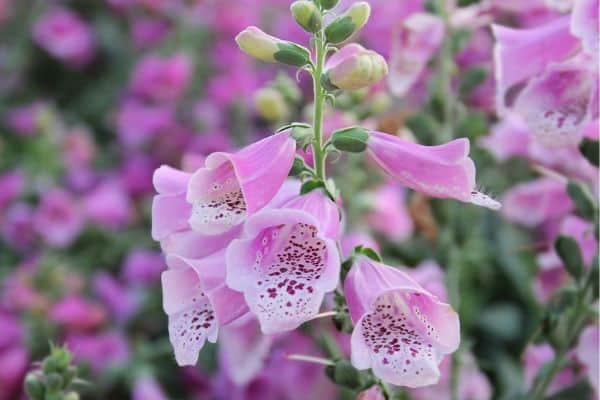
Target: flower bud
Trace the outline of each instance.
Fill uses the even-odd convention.
[[[256,109],[261,117],[268,121],[275,122],[283,120],[288,114],[288,107],[283,97],[280,92],[272,88],[264,88],[257,91],[254,96],[254,101]]]
[[[387,64],[384,58],[376,52],[368,50],[357,44],[353,43],[345,46],[341,49],[329,59],[325,67],[325,71],[321,78],[324,87],[329,90],[341,89],[348,90],[355,90],[367,87],[376,83],[388,74]]]
[[[342,151],[354,153],[359,153],[364,151],[367,147],[367,142],[369,137],[367,129],[355,126],[336,131],[332,134],[331,142],[336,149]]]
[[[238,34],[235,39],[240,49],[249,55],[262,61],[272,63],[279,62],[285,64],[301,67],[309,63],[310,59],[310,52],[305,48],[292,42],[282,40],[267,34],[256,27],[252,26],[247,28]]]
[[[322,25],[322,18],[319,10],[313,1],[309,0],[299,0],[292,3],[290,9],[295,20],[305,31],[312,33],[319,31]]]
[[[343,42],[360,29],[367,21],[370,15],[370,5],[366,2],[362,1],[353,4],[346,12],[339,16],[328,25],[325,30],[325,34],[327,41],[334,44]]]
[[[25,391],[28,396],[31,400],[43,400],[45,395],[45,387],[42,381],[40,376],[35,373],[30,373],[26,377],[24,383]]]
[[[328,10],[331,9],[336,6],[339,0],[319,0],[319,2],[321,6],[324,10]]]

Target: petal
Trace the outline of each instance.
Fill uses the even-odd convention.
[[[157,241],[163,240],[169,235],[175,232],[181,231],[189,228],[188,219],[191,212],[191,206],[185,200],[185,194],[178,194],[176,195],[156,195],[153,200],[151,213],[152,215],[152,238]]]
[[[163,165],[156,170],[155,171],[153,177],[153,186],[159,194],[169,194],[173,195],[185,193],[191,174],[179,170],[165,165]]]
[[[250,309],[259,319],[262,331],[266,334],[292,330],[318,313],[324,294],[337,286],[340,267],[339,257],[334,241],[323,237],[314,218],[301,210],[284,209],[282,210],[266,210],[248,219],[246,227],[246,238],[233,241],[227,251],[227,285],[233,289],[243,292]]]
[[[599,0],[576,0],[571,15],[571,33],[581,40],[584,50],[594,57],[596,61],[599,53],[599,46],[600,44],[598,23],[599,19]]]
[[[169,318],[169,337],[175,353],[176,360],[179,365],[194,365],[197,361],[199,351],[207,339],[215,343],[217,336],[217,325],[213,310],[206,296],[202,291],[195,270],[189,269],[173,269],[163,272],[162,276],[163,292],[163,306]]]
[[[493,25],[492,30],[496,40],[494,51],[495,74],[497,87],[497,102],[498,112],[504,112],[506,105],[506,97],[508,90],[516,84],[524,81],[542,72],[549,63],[563,60],[574,53],[579,45],[578,40],[569,33],[569,16],[564,16],[540,27],[529,29],[516,29]]]
[[[542,75],[531,80],[518,97],[515,104],[515,109],[528,125],[537,139],[546,145],[559,146],[564,146],[576,144],[581,140],[586,126],[592,119],[592,106],[598,85],[597,80],[581,59],[552,65]]]
[[[205,257],[220,250],[225,248],[233,239],[239,236],[242,230],[242,226],[240,225],[220,235],[205,235],[189,230],[172,233],[161,241],[161,247],[164,253],[174,253],[183,257],[194,259]]]

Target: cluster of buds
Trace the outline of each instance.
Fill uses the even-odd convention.
[[[382,56],[355,43],[345,45],[341,49],[329,48],[337,52],[328,59],[321,77],[322,85],[329,91],[340,90],[356,90],[368,87],[382,80],[388,73],[387,63]],[[341,44],[358,32],[368,21],[370,14],[370,5],[366,2],[358,2],[354,4],[325,27],[323,26],[322,11],[334,6],[337,2],[329,1],[298,0],[291,5],[291,11],[294,18],[299,25],[308,32],[324,36],[327,43],[336,45]],[[262,61],[271,63],[278,62],[298,67],[305,67],[313,65],[308,49],[295,43],[282,40],[267,34],[254,26],[247,28],[236,36],[236,40],[240,48],[249,55]],[[275,105],[280,106],[275,93],[271,91],[261,93],[257,100],[263,109]],[[273,110],[268,117],[272,114],[282,115],[278,110]]]
[[[44,359],[39,369],[31,372],[25,377],[25,389],[29,399],[34,400],[79,400],[79,394],[73,389],[73,385],[79,383],[85,382],[77,378],[77,367],[71,365],[72,357],[69,351],[63,347],[52,346],[50,355]]]

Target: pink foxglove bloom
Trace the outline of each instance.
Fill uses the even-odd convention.
[[[506,105],[506,97],[510,88],[517,84],[527,80],[540,73],[552,62],[562,61],[575,53],[579,46],[579,41],[569,33],[569,16],[564,16],[540,27],[528,29],[516,29],[496,25],[491,27],[497,42],[494,49],[496,83],[497,87],[497,108],[499,112],[504,112]],[[552,43],[551,47],[547,43]]]
[[[598,79],[593,70],[594,60],[581,56],[560,64],[552,64],[540,75],[531,79],[515,101],[515,109],[523,118],[538,140],[546,145],[561,146],[576,144],[580,141],[584,133],[584,129],[593,118],[597,118]]]
[[[511,112],[502,120],[493,126],[489,135],[481,138],[478,144],[492,153],[496,159],[502,162],[506,161],[512,157],[527,157],[530,141],[530,130],[521,117]]]
[[[132,393],[132,400],[168,400],[167,396],[164,392],[157,380],[151,375],[145,375],[137,378],[135,381]]]
[[[206,341],[216,342],[219,327],[228,324],[246,313],[247,309],[242,294],[225,287],[225,263],[224,250],[200,259],[188,259],[175,255],[167,255],[167,264],[170,268],[162,274],[163,308],[169,319],[169,337],[175,353],[176,362],[180,365],[193,365],[197,362],[199,350],[203,347]]]
[[[596,70],[598,57],[600,52],[599,48],[600,44],[599,31],[599,9],[600,5],[598,0],[575,0],[571,16],[571,24],[570,28],[572,34],[580,39],[583,47],[584,51],[593,56],[596,63]]]
[[[340,260],[335,241],[338,237],[340,228],[339,213],[336,205],[318,190],[290,200],[280,209],[267,209],[250,217],[245,224],[243,237],[232,242],[227,251],[227,285],[233,289],[243,292],[250,309],[259,319],[263,333],[268,334],[292,330],[318,313],[325,294],[335,289],[339,280]]]
[[[289,173],[295,155],[296,143],[291,137],[289,130],[268,137],[252,144],[234,153],[219,152],[210,154],[205,161],[205,167],[198,170],[193,174],[189,182],[186,198],[192,206],[192,212],[189,223],[193,230],[208,235],[215,235],[225,233],[242,222],[248,217],[267,205],[280,189]]]
[[[410,15],[403,23],[397,36],[393,42],[390,62],[389,85],[392,92],[398,96],[405,96],[420,77],[428,62],[440,46],[444,35],[444,23],[440,18],[431,14],[418,12]]]
[[[426,146],[410,142],[393,135],[372,131],[369,136],[368,143],[368,152],[384,171],[404,185],[418,191],[433,197],[446,198],[452,198],[496,210],[500,208],[501,204],[488,196],[476,190],[475,175],[475,166],[472,159],[468,157],[470,146],[468,139],[463,138],[454,140],[445,144],[436,146]]]
[[[127,256],[121,269],[121,276],[128,284],[137,284],[150,285],[160,281],[160,276],[164,269],[165,270],[163,257],[159,252],[151,250],[141,249],[133,249]]]
[[[234,384],[239,385],[244,385],[248,383],[258,375],[263,368],[276,337],[275,335],[263,335],[258,322],[252,314],[249,314],[224,327],[220,332],[219,339],[220,346],[218,352],[220,368],[224,371]]]
[[[104,323],[107,318],[106,310],[98,304],[87,300],[79,296],[71,295],[61,300],[53,305],[49,313],[49,319],[61,325],[70,330],[82,331],[94,329]]]
[[[344,285],[344,291],[352,320],[355,326],[351,341],[352,350],[351,359],[354,366],[361,370],[371,368],[377,377],[395,385],[415,388],[436,383],[440,377],[439,365],[445,355],[452,353],[458,348],[460,340],[460,331],[458,315],[451,307],[427,291],[402,271],[371,260],[363,256],[357,259],[347,276]]]
[[[598,324],[586,327],[583,331],[579,339],[579,343],[576,350],[577,357],[581,363],[585,365],[590,382],[596,393],[596,395],[600,394],[600,386],[599,381],[600,377],[599,364],[599,354],[600,330]]]
[[[133,216],[134,210],[131,198],[128,196],[121,183],[114,179],[110,178],[101,183],[84,197],[83,202],[84,211],[87,217],[94,222],[109,229],[117,229],[129,223]]]
[[[10,170],[0,174],[0,213],[4,213],[5,209],[12,201],[20,196],[25,186],[25,178],[23,173],[18,170]]]
[[[54,8],[46,13],[36,21],[33,30],[33,37],[36,43],[53,56],[75,67],[83,67],[91,61],[94,53],[95,41],[90,27],[76,14],[68,9],[60,8]]]
[[[83,227],[84,220],[78,205],[70,194],[60,189],[56,188],[44,194],[42,198],[39,206],[34,215],[34,226],[37,232],[44,238],[45,242],[52,246],[60,247],[64,247],[70,244],[80,232]]]
[[[406,204],[406,194],[404,188],[395,182],[390,182],[383,185],[376,190],[371,201],[372,207],[371,211],[366,216],[368,224],[374,230],[385,235],[392,241],[403,241],[412,235],[414,229],[414,225]]]
[[[119,331],[107,331],[99,333],[87,334],[74,333],[67,336],[65,342],[74,356],[74,360],[78,362],[85,362],[89,364],[93,372],[99,373],[106,368],[111,367],[118,367],[123,365],[130,359],[130,349],[125,336]]]
[[[504,196],[503,200],[504,208],[503,214],[511,221],[527,227],[535,227],[550,219],[556,219],[568,214],[573,207],[573,204],[566,190],[566,184],[557,180],[550,178],[540,178],[533,181],[519,184],[510,189]]]
[[[156,101],[175,101],[182,96],[192,73],[192,66],[190,61],[185,54],[177,54],[171,57],[148,56],[142,59],[136,67],[133,73],[131,88],[134,94]]]

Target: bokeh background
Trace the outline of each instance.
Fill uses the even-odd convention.
[[[49,352],[49,343],[67,344],[89,385],[79,392],[85,399],[308,399],[353,398],[354,394],[331,383],[320,366],[285,359],[289,352],[326,356],[332,340],[343,354],[348,352],[348,338],[325,319],[311,328],[265,340],[256,335],[256,326],[239,327],[223,332],[219,345],[206,344],[197,367],[177,368],[170,347],[160,291],[160,274],[166,267],[158,245],[150,238],[150,207],[153,195],[152,173],[162,163],[193,172],[209,152],[233,149],[265,136],[284,123],[310,118],[311,77],[284,67],[258,63],[238,50],[233,37],[248,25],[256,25],[272,35],[306,44],[309,38],[291,19],[288,0],[0,0],[0,400],[21,399],[24,374]],[[529,385],[543,363],[552,358],[551,349],[538,335],[549,297],[570,280],[560,264],[547,275],[542,274],[543,256],[552,257],[552,239],[565,218],[578,218],[563,185],[540,175],[538,165],[596,186],[597,170],[576,151],[552,156],[551,149],[517,155],[493,138],[527,128],[509,119],[499,120],[494,110],[493,43],[490,22],[522,27],[536,26],[560,15],[560,2],[459,0],[453,7],[450,43],[455,68],[451,82],[456,102],[455,136],[469,137],[481,187],[498,198],[525,183],[500,214],[450,201],[431,200],[388,181],[360,158],[342,157],[330,167],[338,179],[347,212],[347,245],[363,239],[380,249],[388,264],[409,266],[431,290],[450,299],[460,312],[463,337],[460,399],[512,398]],[[325,133],[357,123],[432,145],[447,140],[439,116],[447,98],[437,88],[436,52],[411,89],[400,96],[387,81],[371,89],[342,95],[326,112]],[[412,14],[434,9],[426,0],[371,0],[372,18],[356,39],[391,61],[402,23]],[[585,399],[593,395],[583,367],[576,361],[551,391],[575,390],[556,398]],[[438,386],[405,395],[417,399],[450,399],[449,372]],[[245,376],[231,364],[240,364],[252,372]],[[585,237],[592,254],[597,242]],[[443,272],[460,270],[456,277]]]

